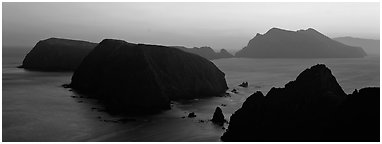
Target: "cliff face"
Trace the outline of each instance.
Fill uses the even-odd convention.
[[[241,50],[236,53],[236,57],[263,58],[357,58],[366,56],[366,54],[362,48],[358,47],[349,46],[333,40],[326,36],[315,30],[310,28],[306,30],[292,31],[284,30],[276,28],[272,28],[267,32],[264,35],[258,34],[252,39],[249,41],[248,45]]]
[[[208,47],[202,47],[198,48],[196,47],[192,48],[188,48],[180,46],[173,46],[176,48],[183,50],[183,51],[191,53],[196,54],[210,60],[225,58],[229,58],[233,57],[233,55],[229,53],[224,49],[221,49],[220,52],[216,53],[212,48]]]
[[[228,87],[225,80],[225,74],[218,69],[213,63],[197,55],[185,52],[178,49],[163,46],[139,44],[134,44],[119,40],[106,39],[101,42],[83,61],[72,77],[71,87],[77,90],[95,95],[102,99],[112,106],[123,111],[143,113],[168,109],[170,105],[169,100],[188,99],[199,97],[217,96],[224,93]]]
[[[83,41],[73,40],[54,38],[50,38],[45,40],[39,41],[35,46],[26,56],[23,61],[21,68],[33,70],[50,71],[74,71],[79,65],[83,59],[97,44]]]
[[[261,92],[257,92],[247,98],[240,109],[235,112],[231,117],[228,129],[221,138],[224,141],[379,141],[379,88],[366,88],[354,93],[350,95],[346,95],[328,68],[324,65],[316,65],[302,72],[295,81],[291,81],[282,88],[272,88],[265,97]],[[363,127],[366,125],[371,127]]]

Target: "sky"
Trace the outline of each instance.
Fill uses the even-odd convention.
[[[2,46],[28,47],[32,48],[38,41],[52,37],[84,40],[98,43],[106,38],[120,39],[134,43],[161,44],[159,45],[192,47],[211,46],[216,52],[222,48],[232,51],[236,51],[244,47],[258,33],[262,34],[274,27],[295,31],[302,29],[313,28],[330,37],[337,37],[346,36],[375,39],[379,39],[380,21],[379,3],[262,3],[143,3],[8,3],[2,2]]]

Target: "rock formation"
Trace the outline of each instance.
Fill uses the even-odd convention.
[[[221,49],[219,53],[217,53],[210,47],[202,47],[198,48],[196,47],[192,48],[188,48],[180,46],[174,46],[174,47],[182,50],[188,52],[196,54],[210,60],[225,58],[230,58],[234,56],[227,51],[228,50],[222,49]]]
[[[306,30],[290,31],[276,28],[272,28],[267,32],[263,35],[258,33],[254,38],[249,41],[248,45],[234,55],[237,57],[260,58],[357,58],[366,56],[366,54],[362,48],[358,47],[349,46],[333,40],[317,31],[311,28]]]
[[[119,110],[130,113],[141,113],[158,111],[170,108],[170,100],[189,99],[200,97],[218,96],[225,93],[228,88],[225,79],[225,74],[216,67],[212,62],[197,55],[185,52],[175,48],[155,45],[137,44],[128,43],[121,40],[105,39],[85,58],[72,77],[71,87],[76,90],[85,93],[89,93],[103,100],[109,106],[116,110]]]
[[[222,126],[226,121],[224,117],[224,115],[220,107],[216,107],[214,114],[213,113],[213,118],[210,120],[214,123]]]
[[[32,50],[28,53],[23,61],[23,63],[20,67],[25,69],[47,71],[74,71],[79,65],[83,59],[97,44],[84,41],[72,40],[66,39],[52,38],[47,39],[39,41]]]
[[[248,87],[248,82],[244,82],[239,85],[240,86],[246,88]]]
[[[246,99],[241,108],[234,113],[231,117],[228,129],[221,138],[224,141],[290,141],[306,141],[310,142],[325,141],[379,141],[379,88],[365,88],[347,96],[339,85],[329,69],[324,65],[316,65],[302,72],[295,80],[286,84],[284,88],[272,88],[265,97],[261,92],[256,92]]]
[[[192,112],[187,115],[189,116],[187,117],[192,118],[196,117],[196,114],[193,112]]]

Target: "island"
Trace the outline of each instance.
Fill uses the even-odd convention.
[[[175,48],[157,45],[139,44],[129,43],[123,40],[105,39],[94,48],[84,59],[72,76],[72,80],[69,86],[79,92],[87,94],[99,99],[110,109],[131,114],[137,114],[152,113],[168,109],[170,108],[170,100],[178,100],[199,98],[217,96],[223,95],[228,88],[226,82],[224,73],[220,70],[209,60],[197,55],[180,50]]]
[[[64,39],[60,38],[51,38],[39,41],[30,52],[26,55],[20,68],[24,68],[29,70],[48,71],[74,71],[79,65],[83,59],[97,44],[89,42],[77,40]]]
[[[360,47],[349,46],[336,41],[311,28],[304,30],[293,31],[285,30],[277,28],[272,28],[264,34],[257,34],[254,38],[249,41],[248,45],[236,53],[234,57],[257,58],[361,58],[367,55],[364,50]]]

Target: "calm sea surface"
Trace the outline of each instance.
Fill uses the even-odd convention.
[[[81,95],[61,87],[62,84],[69,83],[72,73],[47,72],[37,72],[16,68],[30,49],[16,48],[3,48],[2,69],[2,110],[3,141],[218,141],[224,130],[208,121],[212,116],[214,110],[218,105],[222,108],[227,119],[236,110],[241,107],[242,102],[252,93],[259,90],[266,94],[272,86],[283,87],[287,82],[295,79],[301,71],[318,63],[324,63],[329,67],[346,93],[350,93],[355,89],[371,86],[379,86],[379,68],[380,64],[379,56],[370,56],[358,59],[248,59],[240,58],[222,59],[212,61],[226,74],[226,78],[230,91],[234,88],[238,90],[239,94],[231,94],[231,97],[216,97],[205,99],[196,99],[180,103],[176,101],[171,110],[150,116],[128,117],[135,121],[123,122],[116,122],[127,117],[119,115],[114,115],[104,112],[102,106],[95,99],[73,98]],[[244,81],[249,81],[249,88],[241,88],[237,85]],[[188,112],[196,112],[197,118],[187,118]]]

